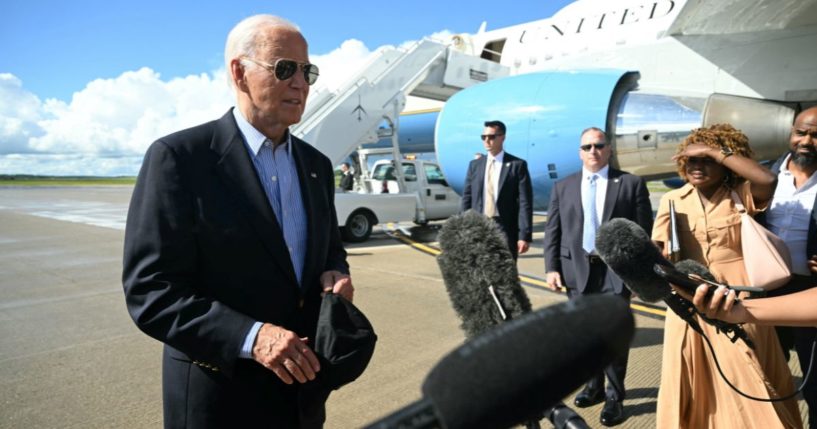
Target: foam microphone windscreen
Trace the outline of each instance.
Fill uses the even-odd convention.
[[[462,328],[469,337],[477,336],[504,320],[489,290],[489,286],[493,286],[496,296],[509,319],[513,319],[531,310],[531,304],[525,292],[519,283],[516,264],[508,248],[508,244],[504,235],[494,221],[475,211],[471,210],[449,218],[439,232],[438,239],[442,252],[437,259],[448,294],[454,309],[462,321]]]
[[[430,400],[443,427],[448,429],[469,428],[506,428],[524,421],[538,420],[543,409],[553,405],[580,386],[614,359],[627,351],[634,333],[634,321],[626,300],[618,296],[605,294],[584,296],[530,313],[503,324],[467,342],[446,356],[431,370],[422,387],[424,398]]]
[[[676,263],[675,266],[676,269],[681,272],[688,275],[693,274],[698,276],[704,279],[709,281],[716,282],[715,278],[706,266],[696,261],[692,260],[683,260]]]
[[[628,288],[646,302],[653,302],[663,299],[672,292],[668,282],[655,273],[653,268],[655,264],[659,264],[673,266],[663,256],[640,225],[624,218],[615,218],[601,225],[597,231],[595,246],[597,252],[605,263],[615,274],[619,276]]]

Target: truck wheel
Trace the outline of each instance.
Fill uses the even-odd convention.
[[[373,227],[374,222],[373,217],[368,213],[364,211],[356,211],[350,215],[341,231],[344,240],[350,242],[364,242],[370,237]]]

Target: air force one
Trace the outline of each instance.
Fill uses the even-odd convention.
[[[817,0],[674,0],[628,1],[578,0],[546,19],[486,32],[484,23],[477,33],[457,35],[447,44],[424,40],[405,50],[380,49],[358,75],[336,91],[317,91],[307,108],[305,119],[293,132],[314,143],[337,164],[362,144],[375,142],[385,136],[404,153],[433,150],[451,186],[461,193],[469,161],[483,148],[479,138],[484,120],[501,119],[508,127],[505,150],[528,160],[533,183],[535,210],[545,211],[553,182],[581,169],[577,148],[581,131],[591,125],[606,128],[613,149],[612,166],[652,179],[671,177],[676,173],[671,157],[691,129],[725,121],[746,132],[759,159],[774,159],[786,150],[792,119],[799,110],[817,104]],[[439,111],[400,115],[409,94],[446,102]],[[359,114],[351,125],[350,114],[357,106],[364,106],[368,123]]]

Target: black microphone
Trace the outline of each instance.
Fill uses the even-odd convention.
[[[613,272],[618,275],[628,288],[646,302],[655,302],[666,298],[672,291],[667,281],[654,271],[654,266],[659,265],[672,268],[672,264],[663,257],[660,252],[640,225],[624,218],[615,218],[601,225],[597,230],[595,248],[600,257]]]
[[[508,248],[505,236],[494,221],[472,210],[450,217],[438,233],[438,241],[443,251],[437,259],[452,306],[462,321],[461,327],[469,339],[494,328],[498,324],[531,312],[531,304],[527,295],[519,282],[516,264]],[[526,423],[526,427],[539,427],[538,420],[542,417],[547,417],[557,429],[571,429],[587,428],[586,422],[573,410],[560,402],[548,407],[542,403],[540,415]]]
[[[597,231],[595,247],[600,257],[613,272],[620,277],[627,287],[644,301],[651,302],[662,300],[680,317],[699,333],[704,334],[694,317],[696,311],[691,302],[673,293],[669,281],[693,294],[701,281],[690,278],[687,273],[682,273],[663,256],[640,225],[623,218],[615,218],[600,226]],[[742,339],[750,347],[754,346],[745,331],[738,325],[701,317],[708,323],[715,326],[732,340]],[[704,278],[713,278],[704,266],[702,271],[696,267],[692,274],[704,273]],[[686,262],[681,266],[688,270],[693,266],[691,262]],[[712,294],[715,290],[711,288],[707,293]]]
[[[538,418],[543,408],[555,404],[628,349],[634,333],[634,321],[626,300],[613,295],[590,295],[528,313],[514,320],[500,324],[460,346],[441,359],[426,377],[422,387],[423,398],[371,424],[365,428],[444,428],[448,429],[483,428],[507,428],[524,421]]]
[[[469,338],[475,336],[506,320],[513,319],[531,311],[531,302],[519,282],[516,264],[507,246],[506,238],[494,221],[475,211],[470,210],[462,214],[450,217],[438,233],[438,241],[442,252],[437,259],[448,294],[454,309],[463,322],[461,326]]]

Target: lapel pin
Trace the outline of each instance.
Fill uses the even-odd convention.
[[[614,183],[618,183],[620,179],[619,178],[615,178],[617,179],[614,179]]]
[[[509,162],[505,164],[506,167],[510,167],[510,162]]]
[[[311,174],[310,172],[311,177],[313,178],[317,178],[317,177],[316,173],[312,172]]]

